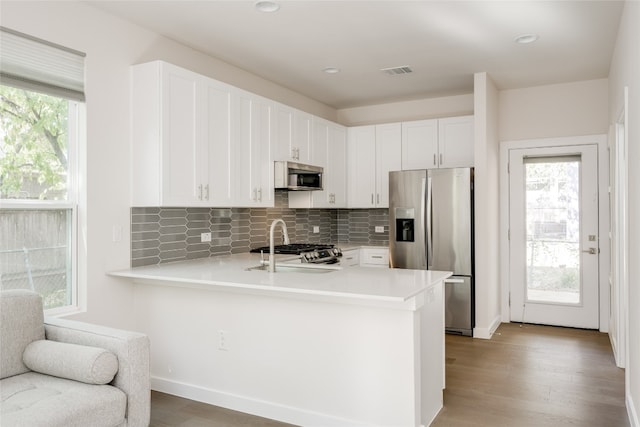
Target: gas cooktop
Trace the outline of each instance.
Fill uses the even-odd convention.
[[[293,254],[297,255],[301,254],[305,252],[316,251],[322,249],[330,249],[335,246],[331,244],[309,243],[292,243],[294,244],[282,245],[274,245],[274,253],[279,254]],[[250,251],[252,253],[261,253],[259,252],[269,253],[270,249],[268,245],[263,247],[255,248]]]

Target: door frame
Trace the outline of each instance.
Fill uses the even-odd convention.
[[[608,183],[609,179],[609,158],[606,134],[582,136],[545,138],[509,141],[501,141],[500,146],[500,227],[499,231],[500,247],[500,276],[501,310],[502,322],[510,323],[510,297],[509,274],[510,245],[509,236],[509,151],[513,149],[542,148],[596,144],[598,153],[598,190],[599,194],[598,207],[598,241],[600,245],[598,286],[599,292],[599,331],[608,333],[609,323],[609,282],[610,260],[609,215]]]

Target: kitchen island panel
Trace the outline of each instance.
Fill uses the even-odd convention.
[[[420,311],[413,311],[276,298],[263,295],[248,295],[172,287],[137,285],[135,291],[138,328],[149,335],[152,343],[151,383],[155,390],[300,425],[335,426],[363,425],[410,426],[420,425],[420,341],[439,341],[441,336],[420,338]],[[226,350],[220,349],[220,331],[224,331]]]

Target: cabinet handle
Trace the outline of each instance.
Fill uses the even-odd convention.
[[[209,184],[208,184],[206,185],[205,186],[205,200],[209,200]]]
[[[433,159],[433,165],[436,166],[437,164],[436,159],[436,155],[434,152]]]
[[[371,258],[377,259],[381,259],[384,257],[380,255],[372,255]]]
[[[296,160],[300,160],[300,148],[296,148]]]
[[[259,188],[258,191],[258,196],[257,201],[261,202],[262,200],[262,188]]]
[[[438,156],[440,156],[440,165],[444,164],[443,163],[443,155],[442,153]]]
[[[201,183],[199,186],[198,184],[198,199],[201,200],[202,200],[203,192],[203,187]]]
[[[371,193],[371,205],[374,205],[374,195],[375,194]]]
[[[380,196],[378,192],[376,198],[377,196],[377,204],[380,204]]]

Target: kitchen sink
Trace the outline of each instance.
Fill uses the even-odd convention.
[[[342,269],[337,266],[326,265],[310,264],[276,264],[276,273],[284,273],[288,272],[317,274],[324,273],[328,273]],[[253,267],[246,268],[247,271],[268,271],[268,264],[261,264]]]

